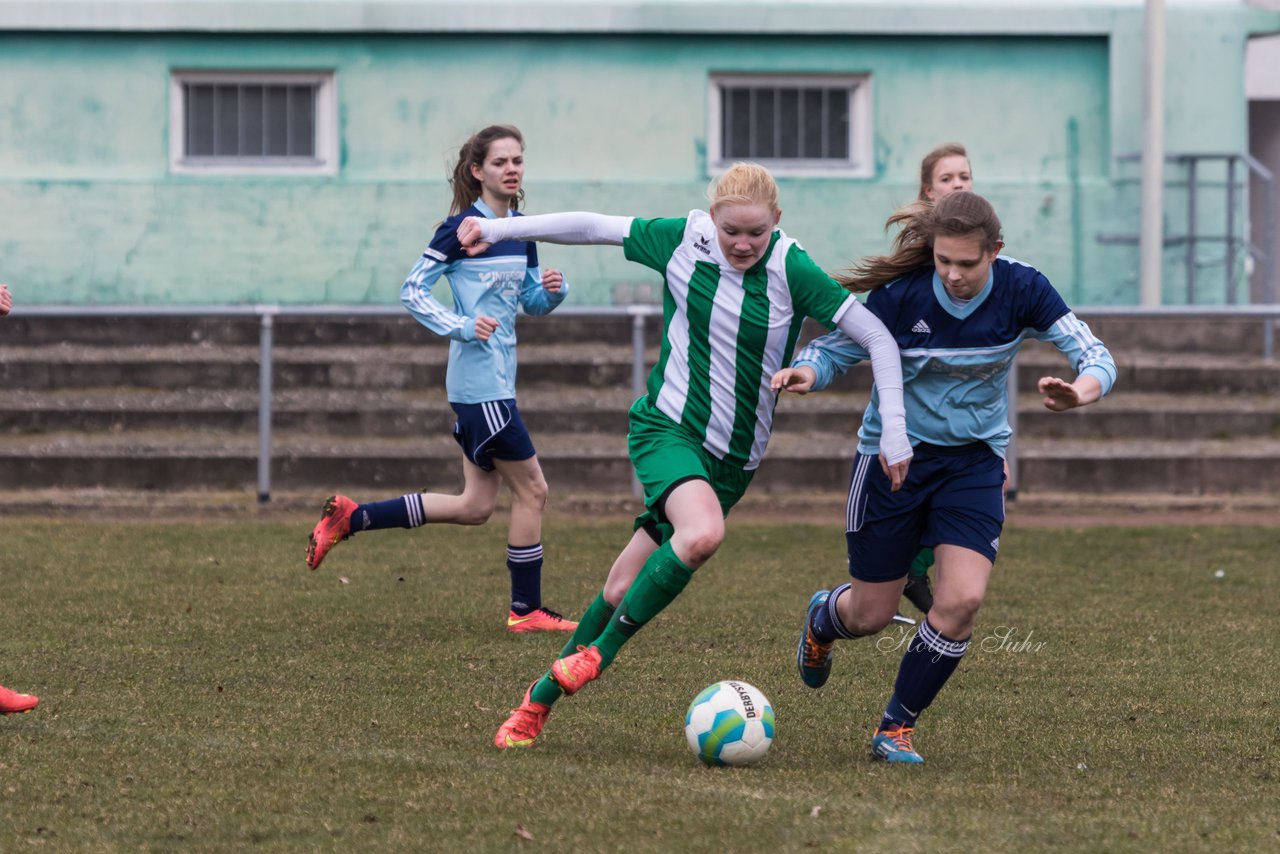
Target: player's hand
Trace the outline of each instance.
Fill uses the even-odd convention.
[[[545,290],[550,293],[559,293],[562,288],[564,279],[562,271],[553,269],[548,269],[543,271],[542,276],[542,285]]]
[[[1043,406],[1052,411],[1062,412],[1083,405],[1079,392],[1074,385],[1056,377],[1041,377],[1038,382],[1038,390],[1043,396]]]
[[[481,341],[488,341],[493,333],[499,326],[497,319],[490,316],[478,316],[475,321],[475,339]]]
[[[0,316],[8,315],[12,307],[12,297],[6,284],[0,284]]]
[[[899,491],[906,480],[910,462],[910,458],[890,466],[883,452],[879,454],[879,460],[883,472],[890,480],[892,492]]]
[[[775,373],[771,379],[770,387],[775,391],[782,390],[802,395],[808,393],[816,380],[816,372],[808,365],[795,368],[784,368]]]
[[[481,242],[481,225],[478,217],[467,217],[459,224],[456,234],[461,245],[469,256],[475,256],[487,250],[492,244]]]

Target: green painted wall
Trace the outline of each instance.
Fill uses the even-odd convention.
[[[785,179],[783,227],[830,269],[886,246],[882,223],[893,207],[914,197],[918,157],[939,141],[958,138],[969,146],[980,190],[995,202],[1005,223],[1008,253],[1038,266],[1078,305],[1137,302],[1137,247],[1099,243],[1097,234],[1138,233],[1136,167],[1117,166],[1112,155],[1135,148],[1142,129],[1132,89],[1140,83],[1140,16],[1129,15],[1110,36],[796,36],[544,34],[525,36],[331,34],[306,36],[233,34],[0,33],[0,273],[31,303],[395,302],[401,281],[449,205],[445,165],[470,130],[493,121],[513,121],[527,133],[527,210],[589,209],[621,214],[672,215],[703,204],[709,72],[870,72],[874,79],[876,174],[872,179]],[[169,73],[172,68],[337,70],[342,168],[334,177],[240,177],[175,175],[168,172]],[[1208,27],[1213,39],[1171,13],[1170,42],[1196,54],[1198,71],[1170,62],[1169,150],[1244,150],[1243,25],[1228,16]],[[649,284],[654,277],[612,249],[546,247],[543,262],[566,270],[579,303],[608,303],[634,283]],[[1180,252],[1169,252],[1166,299],[1178,301]],[[1215,301],[1212,283],[1201,273],[1201,301]]]

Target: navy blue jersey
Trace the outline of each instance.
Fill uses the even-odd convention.
[[[478,403],[516,398],[516,318],[519,307],[531,315],[545,315],[561,303],[569,291],[567,278],[557,294],[543,289],[535,242],[502,240],[475,257],[469,257],[458,242],[456,231],[461,221],[468,216],[495,218],[494,212],[480,199],[473,206],[445,220],[437,229],[429,245],[401,288],[401,301],[419,322],[436,333],[451,339],[446,382],[448,400],[457,403]],[[488,341],[475,340],[475,318],[482,315],[496,318],[499,325]],[[430,294],[440,276],[447,276],[453,297],[453,310],[447,308]]]
[[[963,306],[956,306],[931,264],[871,292],[865,304],[886,326],[901,350],[907,427],[911,441],[947,446],[984,442],[1003,457],[1011,432],[1008,421],[1007,375],[1024,337],[1047,341],[1066,355],[1078,375],[1087,374],[1098,379],[1105,396],[1117,378],[1114,360],[1102,342],[1075,316],[1043,274],[1028,265],[1000,255],[994,263],[987,283],[979,294]],[[836,374],[869,357],[865,350],[837,330],[808,344],[792,363],[808,365],[817,373],[814,390],[827,386]],[[881,423],[874,391],[859,433],[859,453],[878,454]]]

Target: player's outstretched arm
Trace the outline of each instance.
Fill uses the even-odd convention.
[[[8,315],[11,310],[12,306],[12,297],[6,284],[0,284],[0,316]]]
[[[567,212],[495,219],[476,217],[465,218],[459,225],[457,232],[458,240],[470,256],[479,254],[493,244],[505,239],[547,242],[570,245],[621,245],[630,232],[632,217],[603,215],[590,212]]]

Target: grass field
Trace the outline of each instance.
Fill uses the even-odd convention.
[[[505,634],[504,525],[368,534],[340,546],[316,574],[301,559],[311,521],[192,524],[0,521],[0,684],[41,695],[37,712],[0,719],[0,850],[754,851],[1275,850],[1280,846],[1279,528],[1011,529],[969,657],[922,721],[916,744],[928,762],[917,768],[888,767],[868,759],[867,740],[891,686],[901,652],[868,640],[838,646],[832,682],[817,693],[802,686],[794,672],[794,638],[810,592],[843,579],[843,537],[834,526],[730,523],[729,542],[677,602],[631,642],[604,679],[557,706],[536,748],[501,752],[490,746],[494,730],[559,647],[560,638]],[[762,765],[746,769],[705,769],[690,755],[681,730],[685,705],[707,683],[734,676],[763,688],[777,712],[777,739]],[[547,529],[547,603],[575,616],[596,591],[629,525],[551,517]]]

